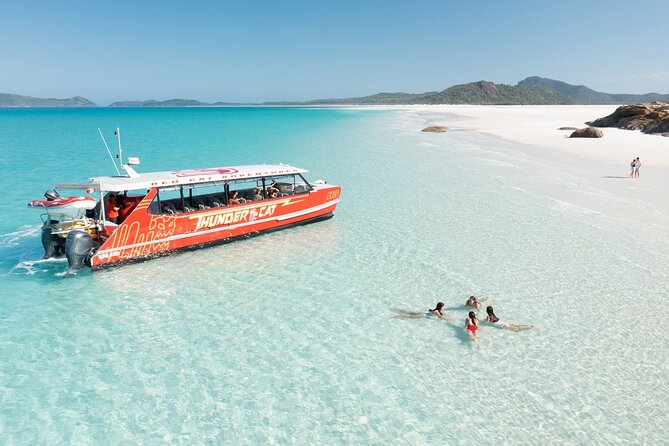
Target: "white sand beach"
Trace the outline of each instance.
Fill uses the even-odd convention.
[[[668,196],[669,192],[669,138],[614,128],[602,128],[604,136],[600,138],[569,138],[571,131],[557,130],[561,127],[586,127],[585,122],[608,115],[617,109],[616,105],[532,106],[423,105],[401,107],[415,122],[416,131],[421,126],[440,125],[449,127],[452,132],[469,132],[491,135],[516,144],[516,148],[528,156],[550,163],[552,167],[572,173],[586,180],[591,185],[630,199],[641,200],[664,212],[669,212]],[[640,178],[635,180],[627,178],[630,172],[629,162],[638,156],[641,161]]]

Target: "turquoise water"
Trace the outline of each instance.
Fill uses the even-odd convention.
[[[420,116],[405,112],[310,109],[228,108],[210,109],[0,110],[0,141],[3,199],[0,203],[0,443],[5,444],[484,444],[572,444],[663,443],[667,437],[667,297],[669,293],[669,216],[645,204],[608,193],[590,179],[532,157],[531,150],[474,133],[422,134]],[[344,188],[334,219],[226,245],[115,269],[62,278],[65,262],[40,262],[39,215],[24,206],[54,184],[114,173],[96,130],[100,126],[108,136],[117,125],[123,132],[124,154],[141,157],[140,171],[225,165],[284,162],[311,169],[308,179],[325,179]],[[479,349],[463,333],[464,301],[469,294],[488,296],[502,319],[536,325],[536,329],[519,333],[482,326]],[[443,300],[454,322],[389,318],[391,307],[422,311]]]

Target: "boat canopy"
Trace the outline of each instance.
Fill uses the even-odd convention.
[[[262,177],[305,173],[307,170],[283,164],[273,165],[254,165],[206,168],[143,173],[138,173],[131,176],[107,176],[90,178],[89,182],[83,183],[68,183],[55,185],[56,189],[80,189],[100,191],[104,192],[109,191],[120,192],[130,190],[147,189],[165,186],[202,183],[218,181],[224,181]]]

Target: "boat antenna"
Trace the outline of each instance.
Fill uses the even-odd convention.
[[[120,172],[115,162],[110,150],[102,133],[99,127],[98,129],[99,133],[102,139],[110,158],[118,175],[120,176]]]
[[[114,133],[117,137],[118,145],[118,153],[117,158],[119,159],[119,163],[122,168],[123,164],[122,153],[121,139],[120,132],[120,128],[117,128]]]

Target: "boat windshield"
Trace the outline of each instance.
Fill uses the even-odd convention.
[[[114,222],[112,223],[120,224],[131,214],[146,195],[146,192],[140,191],[130,191],[116,192],[112,191],[107,193],[103,196],[104,204],[104,220]],[[101,209],[100,200],[92,211],[91,217],[98,219],[102,216],[100,215]]]

